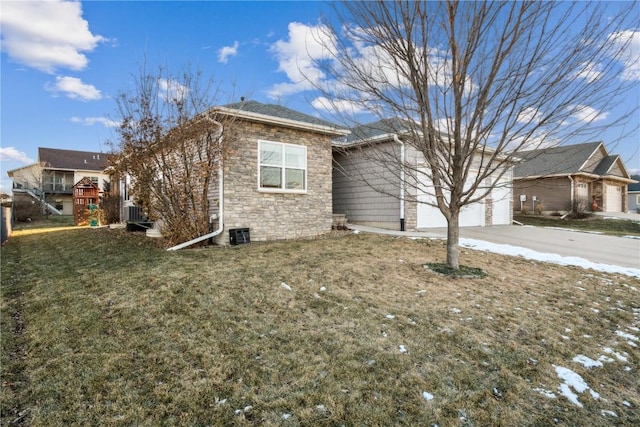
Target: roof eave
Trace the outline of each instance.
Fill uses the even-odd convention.
[[[578,170],[582,170],[586,166],[589,161],[593,156],[596,151],[602,147],[603,151],[604,149],[605,156],[609,154],[608,153],[604,144],[601,140],[599,143],[599,144],[591,153],[583,163]]]
[[[533,179],[554,178],[571,177],[576,176],[580,176],[597,179],[604,179],[615,180],[620,182],[633,183],[637,183],[637,181],[627,178],[614,175],[600,175],[591,173],[583,172],[578,172],[576,173],[564,173],[541,175],[513,176],[513,180],[528,180]]]
[[[345,136],[351,133],[349,130],[320,125],[277,117],[268,115],[223,107],[216,107],[211,110],[214,113],[234,116],[240,118],[251,120],[263,123],[267,123],[292,128],[312,131],[323,134],[339,136]]]
[[[14,173],[21,170],[30,168],[35,166],[39,166],[39,163],[35,163],[27,165],[21,167],[6,171],[6,172],[9,177],[12,177],[13,173]]]

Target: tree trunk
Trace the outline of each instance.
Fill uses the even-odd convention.
[[[447,266],[452,269],[459,270],[459,210],[451,213],[451,217],[448,221],[447,240]]]

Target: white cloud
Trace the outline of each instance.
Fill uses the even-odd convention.
[[[89,101],[98,100],[102,98],[101,92],[93,85],[83,83],[80,78],[65,76],[57,76],[55,84],[44,86],[47,90],[55,92],[63,92],[68,98]]]
[[[225,64],[228,62],[228,58],[231,57],[236,56],[238,52],[239,42],[235,41],[233,45],[234,46],[226,46],[221,48],[218,52],[218,61]]]
[[[82,118],[75,116],[71,117],[70,121],[76,123],[81,123],[87,126],[91,126],[98,123],[103,125],[104,127],[111,128],[119,127],[120,123],[116,121],[103,117],[88,117]]]
[[[615,49],[623,49],[618,58],[622,63],[625,69],[621,77],[625,80],[631,80],[640,81],[640,30],[626,30],[624,31],[616,32],[609,35],[609,39],[613,44]]]
[[[599,79],[602,75],[602,65],[595,63],[584,63],[580,65],[580,70],[576,74],[577,77],[585,79],[590,83],[594,82]]]
[[[369,110],[365,109],[363,105],[360,103],[349,100],[331,100],[325,97],[320,96],[314,99],[311,104],[315,109],[329,111],[337,111],[350,114],[355,114],[364,112]]]
[[[534,124],[534,125],[538,123],[540,119],[540,114],[538,110],[534,108],[528,107],[519,112],[517,119],[517,122],[521,124]]]
[[[175,100],[184,100],[187,96],[189,92],[189,88],[174,80],[165,79],[161,78],[162,79],[158,79],[159,87],[165,101],[166,102],[171,102]]]
[[[34,163],[34,160],[30,158],[23,152],[18,150],[14,147],[0,147],[0,161],[16,161],[21,163],[28,164]]]
[[[278,99],[281,97],[290,95],[298,93],[306,90],[310,90],[315,89],[311,83],[304,81],[301,82],[295,83],[288,82],[275,84],[267,91],[267,95],[273,99]]]
[[[330,52],[335,43],[335,38],[325,25],[311,26],[292,21],[288,27],[288,39],[275,42],[270,49],[275,56],[279,64],[278,69],[287,75],[290,82],[274,86],[269,92],[270,96],[275,97],[312,89],[314,84],[319,82],[326,76],[318,66],[317,61],[322,61],[330,58]]]
[[[59,68],[66,68],[74,70],[82,70],[87,66],[88,60],[84,53],[92,51],[99,43],[105,40],[102,36],[92,34],[87,21],[82,18],[82,8],[80,2],[58,1],[12,1],[2,3],[2,14],[0,14],[0,25],[2,33],[2,48],[13,60],[48,73],[52,73]]]
[[[609,112],[603,112],[595,109],[589,106],[582,105],[578,105],[571,108],[573,112],[571,117],[579,121],[584,121],[589,123],[604,120],[609,116]]]

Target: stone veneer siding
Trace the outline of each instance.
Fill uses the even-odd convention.
[[[222,245],[229,245],[229,230],[237,228],[249,228],[251,241],[264,241],[316,236],[330,231],[332,224],[332,165],[331,136],[302,130],[292,129],[271,125],[239,120],[233,123],[235,136],[229,139],[225,151],[223,168],[224,172],[224,232],[215,238],[215,243]],[[258,140],[303,145],[307,147],[307,192],[303,194],[270,192],[258,189]],[[210,200],[218,199],[217,182],[210,187]]]

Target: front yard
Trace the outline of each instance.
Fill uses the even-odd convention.
[[[2,354],[1,423],[36,426],[67,425],[286,425],[422,425],[427,426],[640,425],[638,382],[640,363],[640,279],[462,249],[461,263],[486,270],[485,279],[450,279],[425,270],[423,264],[445,260],[444,242],[343,233],[319,239],[166,252],[141,235],[115,230],[86,228],[12,237],[2,250]]]
[[[559,216],[518,215],[513,218],[526,225],[546,227],[555,227],[571,229],[588,232],[594,232],[618,236],[640,236],[640,222],[628,220],[614,219],[609,219],[602,217],[593,215],[582,219],[573,219],[568,217],[564,219]]]

